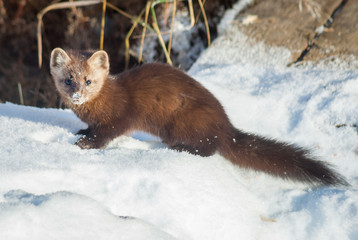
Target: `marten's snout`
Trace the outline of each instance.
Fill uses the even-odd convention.
[[[71,99],[72,102],[76,104],[80,104],[84,103],[87,99],[86,100],[87,93],[86,95],[86,90],[77,83],[78,84],[74,84],[74,85],[71,90],[72,90],[72,94],[70,95]]]
[[[78,89],[79,90],[73,92],[71,98],[72,102],[76,104],[81,104],[87,101],[87,95],[85,91],[85,89],[81,89],[82,88]]]
[[[76,80],[72,80],[69,86],[70,88],[70,95],[69,93],[70,99],[71,101],[76,104],[81,104],[85,102],[86,100],[86,95],[87,97],[85,86],[78,81],[80,80],[74,81]]]
[[[86,102],[87,98],[82,94],[80,92],[76,92],[74,93],[73,93],[71,97],[71,101],[75,104],[81,104],[85,102]]]
[[[73,99],[75,100],[79,100],[82,96],[82,94],[77,92],[75,92],[72,96]]]

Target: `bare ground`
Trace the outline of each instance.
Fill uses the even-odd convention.
[[[282,46],[288,48],[292,54],[292,61],[295,61],[306,47],[309,41],[313,39],[315,34],[316,28],[326,23],[335,8],[341,4],[342,0],[256,0],[235,18],[239,25],[239,29],[246,35],[256,41],[262,41],[271,46]],[[315,46],[311,50],[304,58],[304,60],[321,61],[333,60],[337,58],[348,61],[358,56],[358,1],[350,0],[345,4],[340,12],[335,16],[333,24],[323,32],[316,42]]]

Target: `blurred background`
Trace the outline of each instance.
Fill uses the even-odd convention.
[[[60,103],[49,72],[49,57],[53,48],[58,47],[66,49],[99,49],[100,44],[102,9],[102,3],[77,7],[73,6],[63,9],[55,9],[44,14],[42,20],[41,34],[42,44],[42,67],[39,67],[37,36],[38,15],[40,11],[53,4],[65,1],[29,0],[0,0],[0,102],[8,101],[21,104],[20,87],[24,104],[42,107],[59,107]],[[176,5],[176,29],[180,32],[186,32],[178,35],[183,35],[184,39],[178,39],[172,43],[171,58],[173,65],[180,67],[184,70],[188,69],[208,43],[203,17],[199,15],[201,11],[197,0],[193,2],[193,12],[198,20],[194,27],[190,27],[190,21],[188,1],[178,1]],[[125,70],[125,40],[126,36],[133,26],[133,20],[107,6],[105,14],[105,21],[103,49],[109,53],[112,73],[117,73]],[[216,26],[225,10],[231,7],[234,1],[228,0],[211,0],[206,2],[204,6],[210,30],[211,40],[216,37]],[[155,32],[148,30],[143,45],[143,62],[155,61],[167,62]],[[155,5],[155,10],[160,30],[166,43],[168,43],[173,5],[170,1]],[[145,9],[147,1],[143,0],[110,0],[109,3],[131,16],[136,17]],[[137,25],[129,39],[130,47],[130,57],[128,63],[128,68],[134,65],[138,65],[138,56],[141,44],[142,25]],[[149,26],[153,21],[151,13],[148,18]],[[187,53],[188,48],[192,49],[191,54]],[[141,18],[144,22],[145,11]]]
[[[119,73],[130,67],[147,62],[167,62],[168,58],[164,52],[167,51],[174,66],[187,71],[201,53],[218,34],[217,27],[224,13],[238,1],[231,0],[212,0],[174,1],[158,0],[154,8],[153,1],[139,0],[113,0],[107,1],[105,14],[103,15],[103,4],[101,0],[76,1],[15,0],[0,0],[0,102],[9,101],[15,103],[43,107],[63,107],[53,84],[49,71],[49,57],[53,48],[58,47],[66,49],[100,49],[102,15],[105,17],[103,49],[110,54],[111,73]],[[317,28],[327,22],[334,11],[343,1],[345,5],[336,16],[332,25],[324,30],[321,37],[314,42],[312,50],[304,59],[332,61],[339,59],[349,61],[358,55],[358,1],[326,0],[239,0],[250,3],[235,19],[233,24],[253,41],[263,41],[269,45],[287,47],[291,52],[293,61],[298,58],[307,45],[314,38]],[[152,4],[154,11],[148,13],[148,24],[142,41],[142,36],[148,2]],[[160,42],[154,28],[154,15],[156,19],[166,50]],[[40,33],[41,49],[42,64],[39,68],[39,48],[38,41]],[[57,8],[57,4],[66,2],[71,4],[62,9]],[[77,2],[84,2],[83,6],[70,5]],[[43,11],[49,7],[53,7],[52,11]],[[172,24],[173,12],[175,18]],[[38,23],[41,24],[38,32]]]

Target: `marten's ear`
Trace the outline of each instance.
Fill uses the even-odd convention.
[[[70,58],[64,50],[60,48],[56,48],[52,51],[50,61],[50,66],[51,70],[54,70],[56,68],[61,68],[65,65],[69,63],[71,59]]]
[[[106,52],[102,50],[95,52],[87,61],[91,68],[96,69],[100,68],[105,71],[108,72],[109,70],[109,60],[108,56]]]

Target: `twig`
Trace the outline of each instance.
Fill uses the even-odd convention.
[[[103,0],[102,15],[101,24],[101,28],[100,43],[100,50],[103,50],[104,35],[105,19],[106,5],[107,1],[105,0]]]
[[[201,13],[202,12],[199,12],[196,17],[195,19],[195,23],[197,23],[199,20]],[[205,5],[206,1],[207,0],[203,0],[203,5]]]
[[[23,95],[21,83],[19,81],[17,85],[18,87],[18,89],[20,101],[21,105],[24,105]]]
[[[137,21],[137,19],[133,16],[118,8],[114,5],[108,2],[107,3],[108,7],[109,7],[121,14],[126,17],[132,20],[133,21]],[[138,24],[139,22],[142,26],[143,24],[143,23],[139,21]]]
[[[154,8],[156,4],[165,2],[167,0],[155,0],[151,5],[151,12],[153,21],[152,25],[158,36],[159,41],[161,45],[165,56],[168,64],[172,65],[172,62],[169,55],[163,39],[159,29],[158,22],[156,16],[155,10]]]
[[[207,34],[208,46],[210,46],[210,41],[211,43],[210,36],[210,30],[209,28],[207,19],[205,11],[202,0],[198,0],[201,10],[201,11],[203,15],[204,20],[206,29],[207,30]]]
[[[18,79],[18,89],[20,101],[21,105],[24,105],[24,101],[22,87],[21,83],[24,83],[23,65],[23,52],[21,49],[19,52],[19,55],[17,63],[17,68],[19,72]]]
[[[148,24],[148,19],[151,3],[152,5],[152,1],[148,1],[146,5],[145,11],[145,15],[144,24],[141,37],[140,51],[139,55],[138,62],[142,62],[143,49],[145,34],[146,36],[146,29],[148,25],[147,22]]]
[[[190,19],[191,21],[190,26],[193,27],[195,23],[195,18],[194,13],[192,0],[188,0],[189,11],[190,15]]]
[[[168,5],[169,5],[168,1],[166,2],[165,3],[164,9],[163,12],[164,10],[163,23],[163,27],[167,27],[168,13]]]
[[[137,19],[138,19],[138,21],[136,21],[133,23],[131,28],[127,34],[125,40],[125,70],[127,70],[129,66],[130,52],[129,39],[131,36],[135,28],[137,27],[138,23],[139,20],[142,16],[144,12],[144,8],[141,13],[139,15]]]
[[[342,0],[338,7],[335,8],[333,12],[329,18],[326,22],[326,23],[322,25],[315,30],[315,34],[313,40],[309,41],[308,44],[301,54],[297,59],[297,60],[289,64],[288,65],[288,66],[292,66],[292,65],[300,62],[304,60],[303,59],[310,51],[316,44],[315,43],[322,34],[323,33],[325,29],[329,28],[332,24],[337,14],[341,11],[344,6],[348,1],[349,0]]]
[[[175,18],[176,8],[176,0],[174,0],[173,3],[172,21],[171,22],[170,35],[168,45],[168,54],[170,57],[171,49],[173,34],[174,22]]]
[[[150,37],[157,37],[157,35],[154,31],[154,33],[145,33],[145,38]],[[168,31],[161,31],[161,34],[164,35],[170,35],[170,30]],[[142,35],[132,35],[134,36],[131,38],[136,39],[142,38]]]

